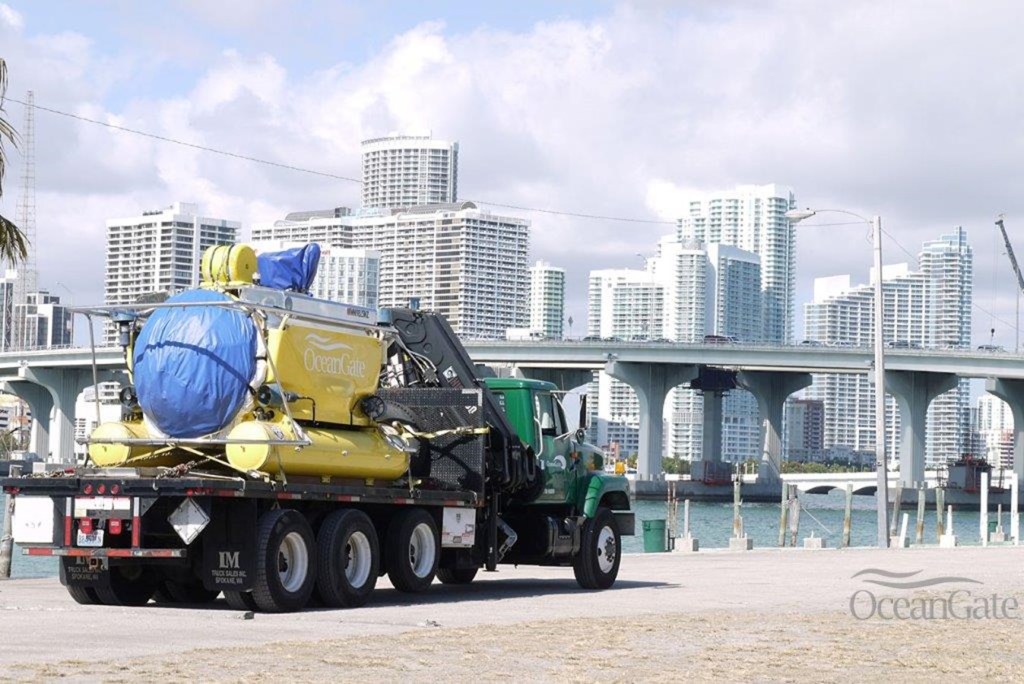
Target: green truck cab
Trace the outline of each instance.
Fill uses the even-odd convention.
[[[581,407],[578,428],[572,429],[567,421],[557,388],[553,383],[524,378],[486,378],[483,383],[494,395],[522,442],[532,449],[544,474],[542,492],[529,506],[563,509],[565,514],[593,518],[600,507],[609,509],[615,517],[620,535],[634,535],[634,513],[630,510],[629,485],[625,477],[604,472],[604,456],[601,450],[585,441],[586,413],[585,399]]]

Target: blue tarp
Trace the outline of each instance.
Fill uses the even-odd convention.
[[[192,438],[216,432],[227,426],[242,406],[255,371],[258,328],[242,311],[216,306],[191,306],[174,308],[158,308],[146,321],[135,343],[133,357],[134,381],[139,403],[147,418],[169,437]],[[190,290],[170,297],[166,303],[208,302],[230,300],[225,294],[207,290]]]
[[[276,289],[307,293],[312,284],[316,274],[321,251],[318,244],[312,243],[307,245],[276,252],[268,252],[257,255],[257,268],[260,278],[260,285]]]

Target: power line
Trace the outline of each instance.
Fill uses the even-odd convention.
[[[273,167],[315,175],[353,183],[362,184],[363,180],[355,178],[255,157],[152,133],[95,119],[77,114],[19,100],[15,98],[7,98],[9,101],[57,115],[123,132],[202,151]],[[483,205],[532,212],[588,219],[647,224],[675,225],[676,221],[671,221],[591,214],[570,211],[506,204],[481,200],[467,200]]]
[[[360,179],[340,175],[272,161],[181,140],[126,127],[94,119],[80,115],[22,101],[8,96],[7,100],[43,111],[116,130],[211,153],[242,160],[274,167],[355,183],[362,184]]]

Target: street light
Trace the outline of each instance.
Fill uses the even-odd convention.
[[[875,216],[871,219],[846,210],[830,209],[813,210],[809,209],[793,209],[784,214],[793,224],[823,212],[840,213],[855,217],[872,227],[875,272],[876,272],[874,296],[874,357],[876,422],[875,441],[877,484],[876,494],[877,512],[877,543],[880,548],[889,548],[888,494],[887,463],[885,448],[885,391],[883,330],[884,320],[884,299],[882,273],[881,232],[881,217]]]

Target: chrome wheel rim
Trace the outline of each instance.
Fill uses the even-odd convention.
[[[345,576],[349,585],[355,588],[359,588],[365,585],[370,575],[371,559],[371,549],[369,540],[363,532],[357,531],[350,536],[343,550],[344,558]]]
[[[597,541],[597,558],[599,568],[603,574],[607,574],[611,572],[617,556],[617,546],[613,530],[608,526],[604,526],[599,533]]]
[[[420,523],[414,528],[410,537],[409,552],[409,560],[412,571],[419,578],[424,578],[429,575],[433,567],[436,554],[436,546],[433,532],[427,523]]]
[[[283,588],[290,593],[298,592],[305,581],[308,572],[309,560],[308,550],[302,536],[297,532],[291,532],[281,542],[278,557],[278,570],[280,582]]]

